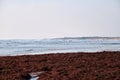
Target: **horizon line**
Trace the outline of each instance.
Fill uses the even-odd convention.
[[[94,39],[97,38],[102,38],[115,39],[120,39],[120,36],[80,36],[72,37],[74,36],[70,36],[66,37],[55,37],[41,38],[2,38],[4,39],[1,38],[0,40],[33,40],[46,39],[71,39],[69,38],[73,39],[78,38],[84,39],[83,38],[85,39],[90,38]]]

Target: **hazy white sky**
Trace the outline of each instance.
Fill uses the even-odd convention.
[[[29,38],[33,39],[57,37],[65,37],[88,36],[120,36],[120,0],[0,0],[0,39],[24,39]]]

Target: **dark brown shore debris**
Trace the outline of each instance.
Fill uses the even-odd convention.
[[[0,57],[0,80],[29,80],[30,78],[30,77],[29,73],[34,72],[39,72],[43,71],[43,73],[39,75],[39,80],[120,80],[120,52],[105,52],[87,53],[83,53],[80,52],[76,53],[65,53],[59,54],[61,53],[55,54],[51,54],[33,55],[13,56],[8,56]]]

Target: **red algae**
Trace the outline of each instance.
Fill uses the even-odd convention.
[[[30,73],[35,72],[44,72],[39,75],[38,74],[39,78],[38,80],[119,80],[120,78],[120,52],[103,52],[83,53],[80,52],[76,53],[67,53],[51,54],[35,55],[31,55],[13,56],[8,56],[0,57],[0,80],[28,80],[31,78]]]

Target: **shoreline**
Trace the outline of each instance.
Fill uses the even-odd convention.
[[[101,52],[80,52],[62,53],[58,53],[42,54],[28,55],[10,56],[0,56],[0,79],[3,80],[10,80],[8,79],[15,80],[30,80],[31,76],[30,77],[30,73],[41,72],[41,71],[44,72],[37,76],[39,77],[38,80],[48,80],[46,79],[53,80],[80,80],[78,79],[83,80],[107,80],[107,79],[111,80],[115,80],[120,79],[120,51],[103,51]],[[83,53],[87,53],[88,54],[83,54]]]
[[[30,56],[35,55],[39,55],[52,54],[60,54],[64,53],[62,54],[71,53],[93,53],[106,52],[120,52],[119,50],[107,50],[97,51],[99,50],[93,51],[72,51],[74,50],[70,51],[71,50],[67,51],[69,50],[65,51],[50,51],[44,52],[40,52],[36,53],[38,52],[34,53],[22,53],[10,54],[4,55],[0,55],[0,57],[11,56],[23,56],[32,55]]]

